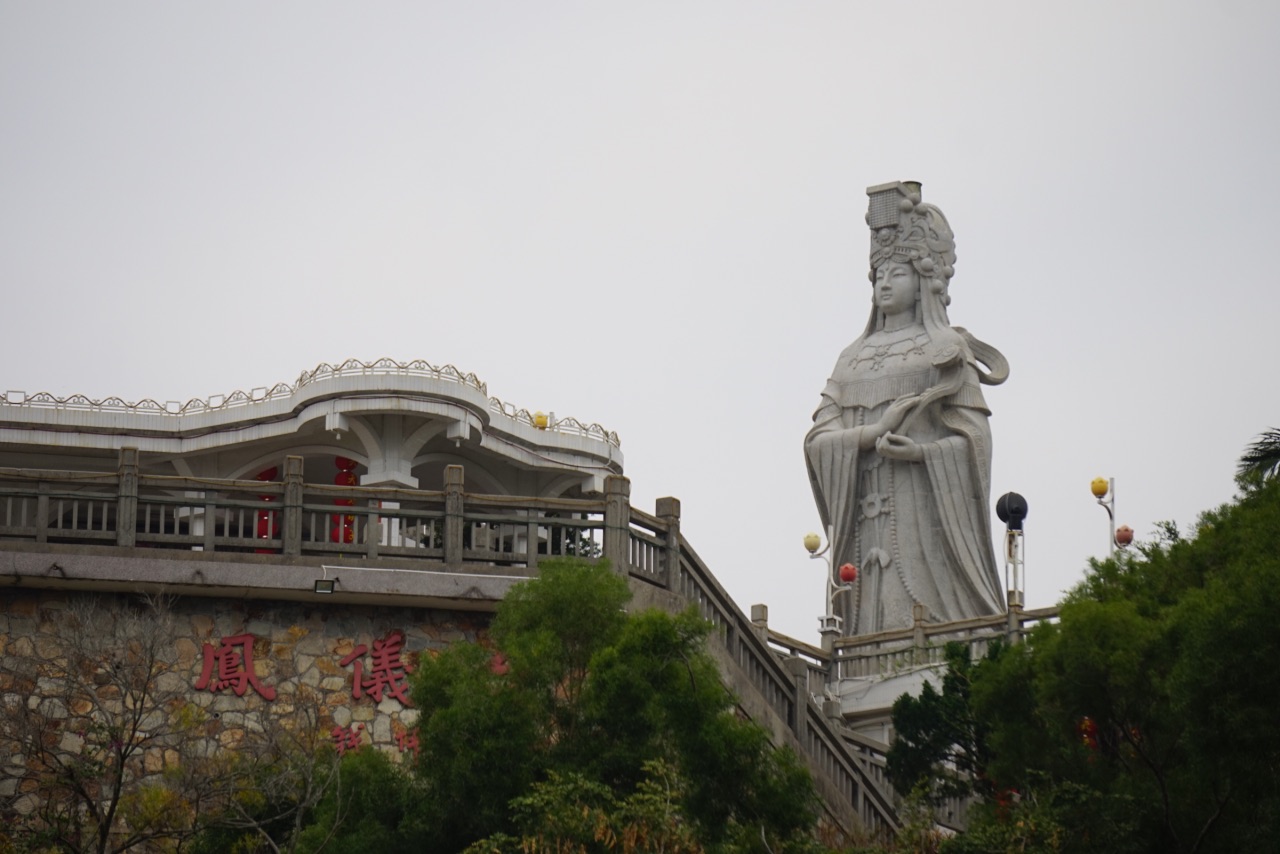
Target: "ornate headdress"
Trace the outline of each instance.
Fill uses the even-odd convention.
[[[945,295],[947,283],[954,273],[955,255],[954,235],[940,209],[921,201],[921,183],[906,181],[868,187],[869,207],[866,219],[871,231],[870,260],[872,282],[877,267],[891,259],[911,264],[922,277],[936,279],[934,292]]]

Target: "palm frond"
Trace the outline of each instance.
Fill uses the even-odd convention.
[[[1280,429],[1271,428],[1260,435],[1258,439],[1248,447],[1238,462],[1237,477],[1243,481],[1265,481],[1280,474]]]

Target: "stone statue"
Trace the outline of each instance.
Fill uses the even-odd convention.
[[[991,455],[990,414],[979,385],[1003,383],[1009,370],[1003,355],[947,320],[948,286],[955,269],[954,235],[943,213],[922,201],[919,182],[898,182],[869,188],[870,205],[872,308],[865,330],[839,357],[805,441],[805,453],[817,507],[830,536],[833,573],[847,561],[858,567],[858,580],[836,595],[835,613],[841,616],[846,637],[912,626],[915,605],[922,605],[926,621],[941,622],[998,613],[1005,608],[993,552],[989,511]]]

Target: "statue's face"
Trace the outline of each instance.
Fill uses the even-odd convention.
[[[877,268],[874,289],[874,303],[885,315],[895,315],[913,309],[918,295],[919,282],[917,273],[910,264],[899,262],[888,262]]]

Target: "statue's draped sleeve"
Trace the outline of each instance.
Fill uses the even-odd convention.
[[[990,428],[985,414],[961,407],[943,408],[942,421],[953,433],[949,438],[921,445],[947,549],[959,615],[968,612],[993,613],[1001,609],[998,581],[990,550],[991,532],[987,502],[990,465]]]
[[[856,480],[860,450],[857,431],[848,428],[859,426],[860,411],[846,412],[837,401],[839,397],[839,387],[834,379],[829,381],[805,442],[806,463],[815,500],[824,527],[832,529],[831,541],[837,544],[834,566],[846,561],[856,562],[856,556],[852,554],[853,536],[846,526],[852,521],[857,488]]]

